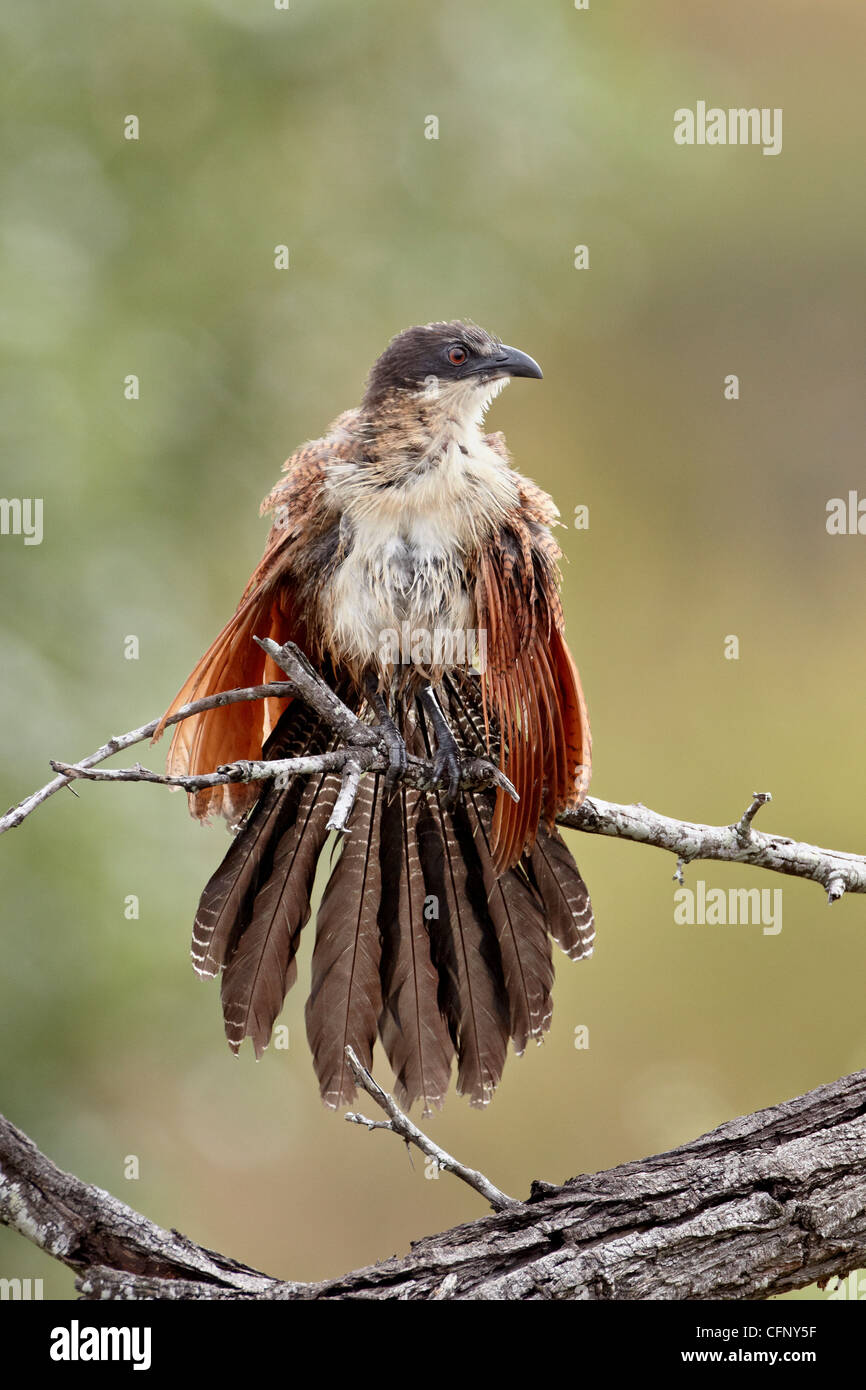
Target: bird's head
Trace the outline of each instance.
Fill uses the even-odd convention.
[[[444,412],[462,423],[478,422],[492,399],[514,376],[541,378],[543,373],[537,363],[522,351],[504,344],[496,337],[474,324],[460,321],[434,323],[408,328],[393,339],[374,365],[369,377],[363,405],[368,414],[392,401],[404,406],[414,400],[423,409],[434,416]]]

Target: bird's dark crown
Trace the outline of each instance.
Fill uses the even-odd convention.
[[[394,337],[371,369],[365,397],[365,405],[374,405],[395,390],[418,390],[433,377],[443,382],[457,381],[492,370],[502,349],[500,340],[475,324],[457,320],[410,327]]]

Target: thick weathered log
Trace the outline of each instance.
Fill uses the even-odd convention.
[[[866,1266],[866,1072],[860,1072],[780,1105],[732,1121],[678,1149],[600,1173],[575,1178],[560,1188],[537,1182],[527,1202],[418,1242],[410,1253],[320,1284],[284,1283],[200,1247],[177,1232],[163,1230],[106,1193],[62,1172],[8,1121],[0,1120],[0,1219],[75,1270],[84,1297],[181,1299],[660,1300],[760,1299]]]

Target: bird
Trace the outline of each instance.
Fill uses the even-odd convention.
[[[421,1101],[425,1115],[442,1106],[456,1063],[457,1089],[474,1106],[487,1106],[501,1077],[510,1041],[518,1055],[548,1030],[552,1017],[553,941],[573,960],[590,955],[595,933],[590,894],[555,821],[585,800],[591,776],[591,733],[580,678],[565,639],[556,507],[550,496],[514,468],[502,433],[485,433],[485,412],[512,378],[542,379],[537,361],[469,320],[414,325],[393,338],[371,368],[360,405],[339,414],[321,438],[298,447],[260,508],[273,519],[264,552],[233,615],[179,690],[159,725],[187,703],[222,691],[283,678],[255,637],[293,644],[312,668],[383,741],[379,770],[365,772],[317,912],[305,1025],[322,1098],[333,1109],[349,1104],[356,1091],[346,1047],[369,1069],[377,1037],[385,1050],[401,1105]],[[268,782],[220,784],[189,794],[190,812],[199,821],[222,815],[234,833],[230,847],[202,893],[192,932],[192,964],[203,979],[219,975],[226,1037],[235,1054],[247,1037],[260,1058],[297,972],[297,952],[341,779],[331,769]],[[195,776],[243,759],[286,758],[325,752],[339,746],[331,727],[299,698],[273,697],[207,709],[177,723],[166,762],[169,775]],[[464,784],[467,761],[482,758],[500,770],[499,786]],[[425,790],[401,780],[409,753],[430,760],[433,778]]]

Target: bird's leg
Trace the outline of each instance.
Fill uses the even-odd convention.
[[[436,737],[437,747],[433,760],[433,771],[436,782],[443,785],[446,789],[447,800],[449,804],[455,804],[460,789],[462,769],[460,750],[431,685],[427,685],[422,689],[420,698],[424,707],[430,718]]]
[[[386,700],[379,690],[376,677],[371,673],[366,676],[366,692],[367,698],[375,714],[377,722],[387,753],[389,766],[385,774],[385,790],[390,794],[405,771],[407,764],[407,754],[404,740],[395,722],[390,714]]]

